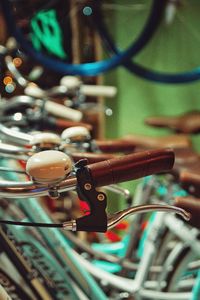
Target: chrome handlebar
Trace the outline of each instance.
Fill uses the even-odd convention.
[[[12,182],[8,181],[0,182],[0,195],[12,198],[20,197],[21,198],[33,197],[42,196],[48,195],[58,197],[59,193],[68,191],[75,190],[77,186],[77,180],[75,177],[66,179],[57,185],[55,190],[47,185],[36,185],[32,182]],[[130,207],[107,216],[107,222],[105,231],[115,226],[125,218],[131,215],[138,213],[145,213],[154,211],[169,212],[178,214],[187,221],[190,219],[190,214],[183,209],[171,205],[155,204],[145,205],[133,207]],[[67,221],[60,225],[65,230],[80,231],[78,230],[91,231],[96,231],[92,228],[87,229],[82,229],[80,225],[77,229],[77,223],[80,219],[74,220]],[[17,225],[26,225],[22,223]],[[87,216],[82,217],[87,219]],[[45,227],[48,225],[44,223]],[[97,218],[97,222],[99,221]]]
[[[161,211],[174,212],[180,214],[184,219],[189,220],[190,216],[185,210],[174,206],[157,204],[151,205],[132,207],[126,209],[108,216],[105,211],[106,207],[106,196],[104,193],[97,191],[93,183],[93,176],[83,160],[76,164],[76,169],[71,171],[68,159],[60,164],[61,169],[67,165],[69,167],[64,178],[57,179],[58,175],[55,180],[54,171],[50,176],[43,178],[44,171],[47,172],[49,160],[48,158],[44,162],[44,152],[41,152],[42,156],[42,169],[37,166],[32,157],[31,159],[34,163],[31,162],[30,175],[35,173],[40,180],[36,181],[21,182],[1,181],[0,184],[0,195],[9,198],[22,198],[42,196],[48,195],[54,198],[59,198],[60,193],[77,189],[76,190],[80,199],[89,203],[90,209],[91,210],[90,214],[77,219],[68,221],[61,224],[55,224],[56,227],[60,227],[66,230],[79,231],[94,231],[105,232],[108,228],[112,228],[114,226],[126,217],[135,213],[142,213],[152,211]],[[14,222],[13,225],[23,225],[32,226],[26,223]],[[42,226],[47,227],[47,224],[37,225],[37,224],[33,226]],[[63,154],[58,152],[58,154],[64,157]],[[76,170],[76,175],[75,177],[73,174]],[[53,165],[50,159],[50,165]],[[39,153],[35,155],[38,157]],[[0,221],[0,222],[7,222],[5,221]],[[48,177],[49,179],[45,182]]]
[[[0,123],[0,136],[2,135],[9,141],[18,145],[24,145],[29,144],[32,138],[33,137],[29,134],[28,134],[15,130],[9,128]]]
[[[67,178],[60,182],[56,184],[56,187],[49,186],[49,184],[38,184],[32,181],[17,182],[11,181],[0,181],[0,195],[9,198],[17,198],[15,197],[24,198],[31,197],[46,196],[50,195],[51,196],[56,194],[57,196],[61,193],[69,191],[75,190],[77,182],[76,176],[71,178]]]

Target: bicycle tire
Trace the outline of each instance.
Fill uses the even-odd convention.
[[[150,40],[157,28],[160,20],[162,11],[161,12],[160,6],[162,1],[157,0],[153,0],[152,8],[150,14],[144,27],[141,33],[133,44],[124,51],[119,53],[115,54],[109,59],[91,63],[76,64],[76,65],[63,62],[56,59],[50,58],[42,53],[35,50],[28,40],[25,39],[20,29],[16,27],[15,19],[11,11],[11,7],[9,1],[5,0],[2,0],[2,7],[3,13],[5,17],[6,23],[11,34],[15,35],[14,36],[21,46],[25,53],[29,54],[30,56],[50,70],[55,71],[63,75],[69,74],[74,75],[94,76],[110,70],[118,66],[140,51],[148,42]]]
[[[200,78],[200,66],[199,66],[188,71],[183,72],[171,73],[155,71],[149,68],[145,67],[138,63],[128,60],[130,61],[127,61],[123,62],[123,66],[124,66],[132,73],[142,78],[150,81],[168,84],[188,83],[199,80]],[[96,10],[95,13],[95,22],[93,17],[93,24],[96,28],[104,43],[111,55],[120,53],[120,49],[117,48],[112,39],[103,21],[100,10]],[[163,2],[165,1],[160,1]]]

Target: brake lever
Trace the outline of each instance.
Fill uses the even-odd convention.
[[[190,218],[190,214],[183,209],[175,206],[167,205],[156,204],[146,205],[142,205],[128,208],[112,214],[111,215],[107,215],[105,210],[107,205],[107,198],[105,194],[96,190],[89,170],[86,166],[87,160],[84,159],[79,161],[76,165],[77,188],[77,192],[80,199],[87,202],[90,207],[90,214],[79,218],[75,220],[68,221],[63,223],[63,229],[75,231],[100,232],[104,232],[113,227],[117,225],[120,221],[126,217],[135,213],[144,213],[154,211],[169,212],[173,212],[179,214],[184,219],[188,221]]]
[[[180,215],[184,220],[189,221],[190,219],[190,213],[186,212],[185,210],[181,209],[178,207],[170,205],[154,204],[150,204],[152,205],[142,205],[128,208],[112,214],[108,216],[107,221],[107,227],[108,229],[112,228],[118,224],[121,220],[130,215],[137,213],[145,213],[153,211],[168,212],[173,212]]]
[[[75,166],[76,170],[77,184],[77,193],[80,199],[88,203],[90,207],[90,214],[79,218],[76,220],[76,231],[86,231],[90,232],[94,231],[99,232],[105,232],[107,229],[107,217],[106,213],[107,199],[106,195],[102,192],[98,192],[95,187],[92,177],[88,168],[86,167],[87,163],[87,159],[83,159],[78,162]]]

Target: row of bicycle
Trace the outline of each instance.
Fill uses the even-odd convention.
[[[134,136],[112,141],[99,141],[91,138],[88,130],[84,127],[72,127],[67,129],[59,136],[54,133],[37,132],[33,134],[17,131],[1,124],[1,174],[2,180],[0,184],[2,224],[1,235],[2,286],[9,292],[17,295],[17,299],[132,299],[199,299],[199,200],[189,195],[199,197],[198,188],[199,183],[198,172],[199,155],[192,150],[190,138],[185,135],[175,135],[163,138]],[[120,242],[112,243],[97,243],[87,244],[76,235],[67,231],[103,232],[114,226],[125,217],[137,213],[129,219],[129,229]],[[65,222],[58,223],[49,212],[49,205],[44,205],[44,195],[46,203],[64,196],[70,208],[78,193],[78,198],[88,204],[89,213],[81,216],[73,216]],[[131,206],[110,215],[106,213],[106,190],[123,195]],[[128,191],[116,185],[121,182],[144,177],[132,197]],[[184,117],[184,122],[193,119],[193,114]],[[181,215],[182,219],[168,212],[175,212]],[[104,192],[95,189],[104,186]],[[147,218],[144,212],[152,212]],[[180,118],[176,118],[176,123],[180,122]],[[25,170],[23,161],[27,161]],[[37,197],[43,197],[41,202]],[[177,130],[181,131],[181,124]],[[123,151],[127,154],[119,155]]]
[[[0,201],[1,205],[1,227],[0,231],[1,263],[1,282],[2,292],[12,299],[164,299],[199,299],[200,294],[199,225],[199,154],[193,150],[190,137],[186,134],[199,131],[199,116],[197,112],[174,118],[152,118],[147,122],[159,126],[166,126],[183,134],[161,137],[152,137],[133,135],[113,140],[98,140],[93,138],[91,124],[80,123],[83,106],[87,107],[83,86],[75,77],[64,78],[62,84],[49,90],[45,90],[27,81],[14,66],[13,61],[7,53],[7,49],[2,48],[2,56],[15,81],[24,88],[24,93],[1,101],[0,147],[1,161]],[[104,243],[101,233],[115,226],[127,216],[129,225],[127,231],[118,243]],[[126,199],[127,206],[121,211],[110,214],[106,211],[107,203],[119,194]],[[129,191],[122,188],[119,183],[141,178],[133,197]],[[90,232],[97,232],[91,243],[87,243],[74,232],[87,231],[86,241],[91,240]],[[64,201],[61,209],[64,213],[61,220],[60,215],[53,213],[60,199]],[[53,98],[59,95],[68,99],[63,104],[53,102]],[[85,213],[80,211],[79,201],[84,204]],[[107,191],[111,191],[114,195],[110,200]],[[74,104],[70,107],[66,107],[70,103]],[[75,120],[72,116],[79,116]]]

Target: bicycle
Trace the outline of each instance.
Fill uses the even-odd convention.
[[[28,205],[27,207],[29,211],[30,212],[30,206]],[[34,205],[36,205],[36,204],[35,201],[33,199],[32,203],[35,203]],[[36,211],[38,212],[37,213],[40,211],[38,210],[35,211],[35,213],[36,213]],[[33,213],[32,215],[33,211],[32,211],[31,215],[33,216]],[[36,216],[38,214],[36,214],[34,214]],[[26,203],[25,201],[24,204]],[[23,204],[23,201],[22,202]],[[71,225],[70,224],[70,226],[71,226]],[[45,229],[46,231],[46,228]],[[43,230],[44,230],[44,229],[43,228]],[[29,207],[29,208],[28,208],[28,207]]]

